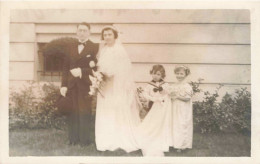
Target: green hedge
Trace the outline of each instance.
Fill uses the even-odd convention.
[[[202,91],[199,87],[199,83],[191,83],[194,93],[196,94],[200,92],[204,93],[204,99],[201,101],[197,101],[193,102],[193,110],[194,130],[203,133],[226,132],[233,132],[250,134],[251,128],[251,94],[244,88],[239,89],[232,95],[227,93],[220,101],[216,101],[219,96],[218,92],[221,87],[216,88],[216,90],[213,94],[206,91]],[[59,87],[51,83],[45,84],[40,88],[40,98],[36,96],[33,90],[38,86],[31,82],[28,86],[23,88],[19,93],[15,92],[11,92],[10,97],[9,120],[10,129],[21,128],[59,128],[61,129],[66,128],[66,117],[58,112],[55,106],[59,93]],[[95,98],[92,104],[92,108],[95,109],[96,100]]]
[[[194,127],[195,131],[199,131],[202,133],[227,132],[232,132],[239,133],[250,134],[251,130],[251,93],[246,89],[248,88],[243,88],[237,89],[233,95],[226,93],[221,99],[221,101],[216,101],[219,96],[218,91],[222,86],[216,88],[215,93],[209,93],[208,91],[196,90],[195,92],[204,92],[204,99],[201,101],[197,101],[193,102],[193,111]],[[198,84],[193,84],[193,88],[198,88]]]
[[[55,106],[59,93],[59,88],[53,84],[49,83],[41,86],[32,82],[29,82],[28,86],[25,87],[18,92],[12,92],[12,90],[10,94],[9,115],[9,129],[22,128],[27,128],[31,129],[36,128],[65,128],[66,122],[66,117],[60,114]],[[40,92],[35,93],[36,90]],[[39,86],[41,90],[38,90]]]

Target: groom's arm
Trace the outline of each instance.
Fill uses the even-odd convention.
[[[84,78],[86,82],[90,84],[91,84],[91,82],[89,78],[89,75],[93,75],[92,70],[96,71],[97,70],[96,68],[97,60],[96,56],[98,52],[99,46],[98,44],[93,44],[92,49],[92,56],[91,56],[87,66],[83,68],[81,68],[82,78],[83,80]],[[91,68],[89,64],[90,64],[91,60],[92,61],[95,63],[95,67]]]
[[[92,75],[93,77],[93,71],[92,73],[93,70],[96,71],[95,67],[93,68],[90,67],[89,64],[91,61],[95,62],[95,66],[96,65],[96,61],[95,57],[91,57],[90,61],[88,63],[88,67],[85,67],[81,68],[81,72],[82,78],[86,83],[91,84],[91,80],[89,79],[89,75]]]

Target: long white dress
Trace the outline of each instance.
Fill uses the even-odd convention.
[[[168,83],[164,83],[164,84],[158,82],[154,84],[158,87],[161,86],[165,92],[154,91],[154,86],[149,84],[145,87],[143,96],[148,100],[153,101],[153,104],[147,115],[145,117],[140,125],[137,129],[136,133],[137,139],[138,144],[142,150],[144,156],[164,156],[163,152],[165,152],[169,151],[170,132],[171,128],[170,125],[171,107],[171,102],[167,92],[168,88]],[[156,101],[159,97],[160,98],[164,100],[164,102]]]
[[[104,46],[101,50],[98,60],[98,64],[99,71],[105,73],[108,77],[106,80],[104,88],[102,88],[102,93],[104,97],[98,94],[97,101],[96,113],[95,132],[95,137],[97,149],[101,151],[107,151],[105,150],[113,151],[120,148],[128,152],[134,151],[139,149],[134,136],[136,127],[140,124],[139,111],[135,99],[135,84],[133,78],[132,67],[131,62],[125,50],[121,44],[117,41],[112,47]]]
[[[190,101],[185,102],[180,100],[176,99],[172,102],[172,131],[171,130],[172,134],[171,146],[178,149],[192,148],[193,130],[193,121],[192,100],[192,95],[193,91],[191,86],[188,83],[184,82],[182,83],[178,83],[171,86],[171,91],[175,94],[182,97],[186,98],[190,98]]]

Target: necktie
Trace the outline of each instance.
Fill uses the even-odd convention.
[[[157,88],[154,88],[153,91],[155,92],[162,91],[164,89],[161,87]]]
[[[81,45],[85,46],[86,44],[86,42],[82,43],[83,42],[78,42],[78,45]]]

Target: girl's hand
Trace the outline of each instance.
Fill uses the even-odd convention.
[[[167,94],[167,93],[164,88],[161,92],[160,90],[159,93],[165,95],[163,94]]]
[[[175,97],[177,95],[173,92],[172,92],[170,93],[169,94],[170,97]]]
[[[177,97],[179,96],[173,95],[175,96],[171,96],[171,100],[173,100],[173,101],[179,98]]]

